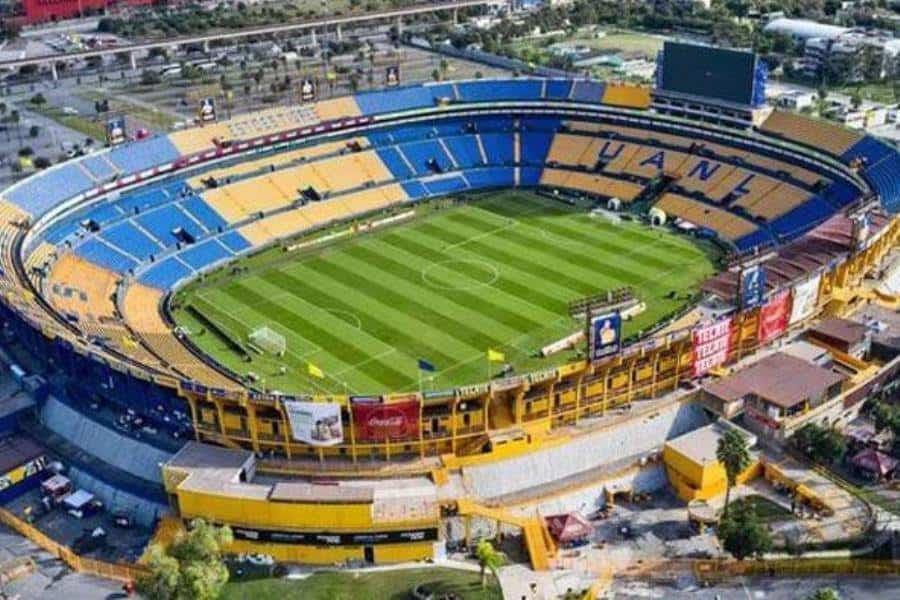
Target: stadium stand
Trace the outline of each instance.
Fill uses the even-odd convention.
[[[810,118],[790,112],[775,110],[763,123],[761,127],[762,131],[802,143],[812,148],[824,151],[836,156],[842,156],[855,144],[862,139],[863,135],[824,120]]]
[[[115,317],[114,304],[111,299],[116,289],[120,276],[116,273],[98,266],[71,253],[65,253],[55,262],[48,278],[45,294],[60,313],[78,315],[80,319],[97,320]]]
[[[641,193],[643,186],[635,183],[601,175],[576,171],[548,168],[543,170],[540,182],[543,186],[564,188],[612,198],[617,198],[625,202],[630,202]]]
[[[74,163],[64,163],[46,170],[39,178],[29,178],[7,189],[3,194],[6,199],[33,217],[39,217],[61,202],[95,187],[95,182],[81,169]]]
[[[667,214],[676,216],[696,225],[712,230],[725,239],[735,241],[755,231],[757,227],[752,222],[741,218],[723,209],[700,202],[677,194],[667,193],[662,196],[655,206]]]
[[[651,103],[651,98],[650,89],[646,87],[615,83],[611,83],[606,85],[603,91],[602,102],[609,105],[632,108],[645,109],[649,107]]]

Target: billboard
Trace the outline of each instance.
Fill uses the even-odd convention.
[[[621,348],[621,328],[622,324],[621,315],[617,312],[612,312],[593,319],[591,324],[590,355],[590,360],[594,361],[617,353]]]
[[[698,325],[692,332],[693,344],[693,377],[700,377],[712,369],[722,364],[727,360],[731,347],[732,320],[730,316],[722,320],[709,324]]]
[[[754,92],[757,58],[754,52],[727,49],[688,43],[666,41],[664,45],[659,87],[666,91],[714,99],[747,106],[754,104]]]
[[[126,127],[124,117],[113,117],[107,121],[105,130],[106,134],[106,141],[108,145],[113,146],[126,141]]]
[[[762,304],[764,297],[766,285],[766,272],[762,265],[758,264],[753,266],[742,269],[740,277],[740,306],[745,310],[750,309]]]
[[[765,344],[775,339],[781,335],[786,331],[791,311],[790,306],[790,290],[782,290],[769,298],[768,302],[760,309],[758,331],[758,339],[760,344]]]
[[[343,433],[340,406],[335,403],[320,403],[301,401],[291,401],[285,400],[284,405],[291,428],[293,437],[295,440],[318,446],[329,446],[338,444],[343,441]]]
[[[790,326],[813,315],[817,306],[818,290],[821,278],[821,275],[817,275],[812,278],[794,286],[792,296],[792,307],[789,322]]]
[[[215,99],[211,97],[205,97],[200,102],[198,117],[201,122],[208,122],[217,120],[216,112]]]
[[[300,92],[301,100],[305,102],[310,101],[314,101],[316,98],[316,86],[314,81],[310,78],[306,78],[302,80],[300,87]]]
[[[400,82],[400,70],[399,65],[391,65],[386,68],[385,77],[385,87],[397,87]]]
[[[352,399],[351,404],[355,437],[356,441],[376,441],[417,439],[419,435],[419,424],[420,404],[417,396],[412,395],[404,399],[398,399],[389,403],[365,401],[358,399]]]

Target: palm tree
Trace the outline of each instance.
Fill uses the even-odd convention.
[[[717,460],[725,467],[727,481],[725,506],[723,513],[727,515],[731,489],[736,483],[737,477],[750,466],[751,461],[746,438],[734,429],[729,429],[718,441],[716,453]]]
[[[489,540],[483,539],[476,544],[475,555],[479,563],[481,576],[481,585],[483,589],[487,584],[487,570],[496,576],[498,568],[504,564],[504,555],[495,549]]]

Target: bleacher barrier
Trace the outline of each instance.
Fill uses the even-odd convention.
[[[101,577],[126,582],[135,580],[149,571],[145,567],[138,565],[121,563],[115,564],[77,555],[73,550],[59,543],[5,509],[0,508],[0,523],[9,527],[44,550],[61,560],[75,571]]]

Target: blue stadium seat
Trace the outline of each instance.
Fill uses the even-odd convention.
[[[767,247],[773,245],[774,241],[769,232],[762,228],[760,228],[755,231],[741,238],[734,243],[741,252],[760,247]]]
[[[865,170],[864,175],[880,197],[883,205],[891,212],[900,212],[900,153],[894,152]]]
[[[544,84],[540,79],[522,79],[520,80],[482,80],[458,83],[457,87],[461,101],[469,102],[485,102],[509,100],[540,100]]]
[[[220,242],[236,254],[241,252],[251,247],[251,245],[239,232],[231,230],[218,237]]]
[[[805,202],[773,221],[770,225],[772,230],[776,232],[781,239],[790,240],[802,235],[828,218],[834,213],[834,208],[819,196],[813,196]]]
[[[95,187],[95,183],[76,163],[66,163],[41,172],[8,189],[4,193],[4,197],[23,210],[34,217],[41,216],[63,201]]]
[[[522,167],[520,170],[519,185],[525,187],[533,187],[539,185],[542,172],[542,168],[536,167]]]
[[[574,83],[571,95],[571,100],[579,102],[601,103],[605,90],[605,84],[601,82],[589,80],[579,80]]]
[[[152,266],[148,269],[138,278],[140,282],[150,286],[165,290],[171,289],[177,282],[192,275],[192,271],[181,262],[174,255],[161,261]]]
[[[568,99],[573,84],[572,80],[553,79],[546,82],[545,98],[549,100],[564,100]]]
[[[128,256],[104,243],[95,238],[87,240],[78,246],[76,253],[80,256],[96,264],[118,272],[124,272],[137,266],[137,262]]]
[[[402,183],[401,185],[408,197],[412,200],[416,200],[424,197],[428,195],[428,193],[423,184],[417,180],[410,180]]]
[[[461,135],[442,139],[460,167],[466,168],[484,164],[475,136],[465,136]]]
[[[462,176],[456,175],[438,178],[424,181],[423,184],[429,195],[441,195],[463,190],[468,188],[466,181]]]
[[[107,181],[118,173],[115,168],[105,157],[105,154],[94,154],[81,159],[81,164],[92,174],[94,178],[100,181]]]
[[[515,184],[514,173],[514,168],[510,167],[491,167],[487,168],[475,169],[467,171],[464,175],[471,188],[511,187]]]
[[[202,223],[207,230],[212,231],[227,227],[227,222],[199,196],[193,195],[180,202],[182,208],[197,220]]]
[[[119,206],[126,212],[133,214],[136,211],[142,212],[175,199],[185,187],[184,181],[176,180],[135,193],[123,196],[118,202]]]
[[[179,255],[182,260],[196,270],[200,270],[207,266],[232,256],[232,253],[215,239],[211,239],[190,247],[181,251]]]
[[[515,160],[514,151],[514,142],[512,134],[495,134],[491,133],[481,135],[482,142],[484,146],[486,156],[489,164],[496,165],[512,164]]]
[[[138,215],[135,220],[165,245],[172,245],[177,241],[173,234],[174,231],[180,228],[197,238],[203,233],[199,228],[181,209],[173,205],[164,205]]]
[[[363,115],[370,115],[429,107],[434,105],[434,97],[431,90],[427,87],[418,85],[408,87],[398,88],[392,90],[364,92],[356,95],[355,100]]]
[[[126,143],[111,150],[108,156],[109,160],[118,168],[126,174],[137,173],[155,166],[173,162],[180,157],[180,153],[166,136],[155,136],[136,142]]]
[[[378,148],[376,151],[379,157],[395,178],[402,180],[407,179],[416,173],[412,172],[395,147]]]
[[[848,163],[857,158],[861,158],[865,159],[865,163],[870,166],[874,165],[890,154],[896,152],[892,147],[871,136],[866,135],[847,150],[841,157],[843,162]]]
[[[433,160],[444,172],[453,169],[452,163],[439,143],[433,140],[427,140],[425,141],[404,143],[399,145],[400,150],[415,170],[416,174],[422,175],[426,175],[432,172],[429,168],[429,162]]]
[[[126,220],[111,227],[101,233],[101,237],[115,247],[125,252],[143,260],[147,259],[152,255],[158,254],[164,250],[153,240],[148,237],[137,228],[131,221]]]
[[[524,164],[537,164],[542,165],[546,162],[546,158],[550,148],[554,134],[545,132],[535,131],[527,131],[520,134],[520,161]]]

